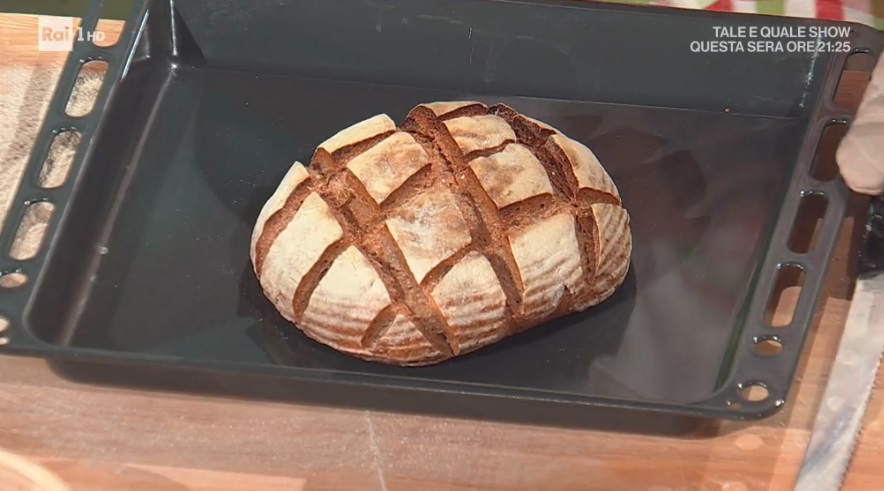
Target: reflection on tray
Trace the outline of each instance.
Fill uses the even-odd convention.
[[[271,362],[279,366],[380,374],[424,379],[447,380],[485,385],[506,385],[513,384],[551,391],[599,391],[610,394],[635,395],[635,391],[604,367],[619,352],[626,327],[634,310],[637,282],[634,268],[630,268],[622,287],[606,301],[592,309],[543,324],[471,353],[435,365],[423,367],[400,367],[365,361],[336,351],[309,338],[280,316],[261,294],[259,285],[249,270],[243,276],[243,309],[260,319],[249,328],[249,337],[263,349]],[[591,325],[591,317],[608,318],[608,325]]]

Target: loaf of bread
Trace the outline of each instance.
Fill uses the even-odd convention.
[[[283,316],[312,339],[347,354],[368,360],[406,366],[428,365],[471,352],[558,317],[592,307],[609,297],[623,283],[630,261],[632,244],[629,218],[613,180],[588,148],[549,126],[503,105],[488,106],[473,102],[435,102],[416,106],[399,128],[386,114],[378,115],[340,131],[318,146],[308,167],[296,162],[261,210],[252,235],[250,255],[263,292]]]

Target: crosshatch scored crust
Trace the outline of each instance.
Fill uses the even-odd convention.
[[[615,184],[589,149],[542,122],[527,117],[504,105],[487,106],[476,102],[436,102],[415,106],[399,129],[387,115],[380,114],[340,131],[318,147],[308,168],[296,161],[260,212],[253,231],[250,250],[254,270],[265,293],[283,317],[318,342],[359,358],[400,365],[427,365],[468,353],[557,317],[590,308],[608,298],[623,281],[629,266],[632,245],[629,219]]]

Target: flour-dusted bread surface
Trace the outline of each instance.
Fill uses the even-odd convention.
[[[632,246],[629,216],[612,179],[589,148],[548,125],[502,105],[489,107],[473,101],[442,101],[415,106],[399,128],[386,114],[377,115],[340,131],[319,145],[308,167],[295,162],[261,210],[254,226],[250,248],[253,267],[265,294],[284,317],[311,338],[340,351],[364,359],[400,365],[428,365],[468,353],[568,313],[588,309],[607,299],[624,281],[630,262]]]

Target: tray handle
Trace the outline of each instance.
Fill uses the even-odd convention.
[[[869,54],[877,60],[884,47],[884,34],[862,24],[848,23],[852,28],[851,51],[832,56],[822,92],[824,97],[812,116],[807,135],[799,151],[794,176],[784,197],[774,228],[768,252],[756,273],[756,283],[747,305],[743,331],[735,338],[734,356],[729,371],[720,375],[721,388],[713,398],[697,405],[718,411],[732,419],[758,419],[772,415],[785,405],[790,382],[794,377],[823,288],[825,279],[841,230],[851,192],[839,174],[827,181],[813,176],[813,165],[826,129],[833,125],[849,127],[854,115],[853,110],[839,106],[834,99],[849,57],[859,53]],[[769,303],[778,290],[778,281],[787,269],[801,276],[799,295],[790,320],[784,325],[772,326],[766,318]],[[809,250],[797,252],[791,249],[789,243],[798,221],[802,202],[814,198],[825,200],[825,211]]]
[[[76,36],[55,87],[20,181],[10,204],[0,235],[0,345],[7,351],[27,351],[34,346],[46,346],[25,325],[26,312],[32,292],[40,283],[46,259],[55,246],[55,232],[63,220],[83,165],[89,156],[90,142],[101,129],[100,117],[113,102],[113,94],[120,80],[124,78],[130,61],[129,56],[146,19],[148,0],[135,0],[119,38],[112,46],[103,47],[95,44],[90,35]],[[70,164],[63,182],[53,188],[40,185],[40,174],[57,137],[66,132],[74,132],[79,135]],[[68,115],[68,106],[83,67],[89,63],[97,61],[106,63],[106,70],[99,90],[87,114]],[[12,253],[15,240],[30,209],[44,203],[50,206],[50,216],[42,220],[45,224],[37,250],[27,257],[14,257]],[[80,24],[83,33],[94,33],[104,4],[113,0],[91,0]]]

